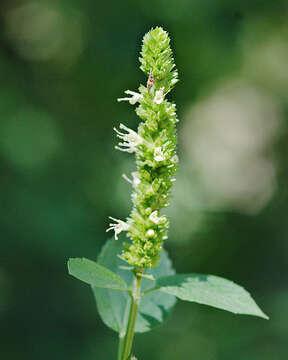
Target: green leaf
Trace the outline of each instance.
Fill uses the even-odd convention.
[[[82,281],[91,285],[95,287],[106,288],[117,290],[127,290],[127,284],[117,275],[111,271],[95,262],[85,258],[71,258],[68,262],[68,268],[69,274]]]
[[[190,274],[179,274],[177,275],[169,276],[158,279],[156,287],[162,292],[174,295],[180,299],[207,305],[211,306],[238,314],[243,314],[252,315],[268,319],[268,318],[257,305],[250,295],[245,289],[229,280],[212,275]]]
[[[106,289],[99,289],[92,286],[92,288],[96,301],[99,313],[102,319],[107,326],[120,333],[125,331],[127,322],[130,303],[130,297],[127,292],[113,291]],[[159,291],[154,291],[142,298],[136,323],[135,332],[145,332],[160,324],[166,320],[176,302],[176,298],[171,295],[165,294]],[[122,277],[128,285],[132,285],[133,277],[131,271],[123,269],[123,264],[125,268],[126,263],[116,256],[122,252],[122,243],[120,240],[116,241],[113,239],[107,241],[103,247],[98,259],[99,264],[108,268],[115,273]],[[157,278],[174,274],[171,264],[166,252],[163,252],[159,266],[146,272],[151,275],[157,280]],[[141,291],[145,291],[148,289],[155,287],[156,281],[143,278],[141,287]]]

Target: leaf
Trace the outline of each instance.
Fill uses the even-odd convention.
[[[113,291],[106,289],[100,289],[92,287],[93,292],[95,297],[99,313],[102,319],[107,326],[120,333],[125,331],[129,313],[130,297],[127,292]],[[158,291],[154,291],[142,298],[136,323],[135,332],[144,332],[149,331],[154,327],[166,320],[176,302],[175,296],[165,294]],[[122,253],[122,244],[120,240],[116,241],[113,239],[107,241],[103,247],[98,259],[99,264],[108,268],[115,273],[122,277],[128,285],[132,285],[133,277],[131,271],[123,269],[127,264],[116,255]],[[163,252],[159,266],[146,272],[151,275],[156,279],[163,276],[171,275],[175,273],[166,252]],[[156,281],[143,278],[141,286],[141,291],[155,287]]]
[[[207,305],[232,312],[231,313],[252,315],[268,319],[268,318],[257,305],[250,295],[245,289],[229,280],[212,275],[190,274],[178,274],[171,276],[163,277],[157,280],[156,288],[165,293],[174,295],[180,299]]]
[[[91,285],[95,287],[106,288],[117,290],[127,290],[127,284],[117,275],[111,271],[95,262],[85,258],[71,258],[68,262],[68,268],[69,274],[82,281]]]

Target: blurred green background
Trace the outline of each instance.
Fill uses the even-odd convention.
[[[0,95],[1,236],[0,249],[0,358],[5,360],[24,359],[114,360],[116,355],[117,336],[103,325],[98,315],[90,288],[67,275],[66,262],[70,256],[83,256],[95,259],[107,237],[108,215],[125,219],[131,207],[129,186],[120,176],[134,169],[133,157],[113,150],[116,138],[112,128],[121,122],[135,129],[139,122],[130,104],[116,102],[126,89],[136,90],[140,82],[145,84],[146,79],[139,69],[138,57],[142,37],[152,26],[159,25],[169,31],[181,81],[170,96],[177,104],[179,117],[179,155],[181,163],[168,214],[171,219],[170,236],[166,246],[178,271],[210,273],[229,278],[246,287],[272,320],[268,321],[245,316],[239,316],[191,303],[178,303],[168,323],[149,333],[136,337],[135,351],[139,359],[159,360],[186,359],[209,360],[283,360],[288,358],[288,291],[287,276],[288,254],[287,194],[288,86],[288,6],[285,0],[217,0],[147,0],[143,1],[7,0],[1,2]]]

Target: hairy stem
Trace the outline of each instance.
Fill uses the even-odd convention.
[[[128,360],[129,356],[131,355],[131,351],[134,337],[134,333],[137,315],[140,302],[141,298],[141,283],[142,277],[136,274],[134,281],[134,286],[133,291],[131,295],[131,299],[130,310],[125,337],[119,339],[118,356],[118,360]]]

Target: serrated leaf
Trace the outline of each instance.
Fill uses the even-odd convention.
[[[71,258],[68,262],[68,268],[69,274],[82,281],[86,283],[95,287],[106,288],[117,290],[127,290],[127,284],[119,276],[108,269],[100,265],[95,262],[85,258]]]
[[[120,333],[125,331],[128,317],[130,302],[130,296],[125,292],[112,291],[108,289],[99,289],[92,287],[93,292],[95,297],[99,313],[102,319],[107,326]],[[136,323],[135,332],[145,332],[160,324],[166,320],[176,302],[176,298],[174,296],[162,293],[159,291],[154,291],[142,298]],[[122,252],[122,244],[120,240],[116,241],[113,239],[107,241],[103,247],[98,259],[99,264],[108,268],[112,271],[120,276],[128,285],[132,285],[133,277],[131,271],[123,269],[123,265],[128,265],[117,256]],[[174,274],[171,264],[166,252],[163,252],[159,266],[146,272],[149,275],[151,275],[156,279],[160,277]],[[141,286],[141,291],[145,291],[155,286],[156,281],[143,278]]]
[[[178,274],[171,276],[165,277],[158,279],[156,287],[162,292],[173,295],[183,300],[194,302],[211,306],[238,314],[244,314],[256,316],[268,319],[268,318],[257,305],[250,295],[245,289],[229,280],[219,277],[211,275],[191,274]]]

